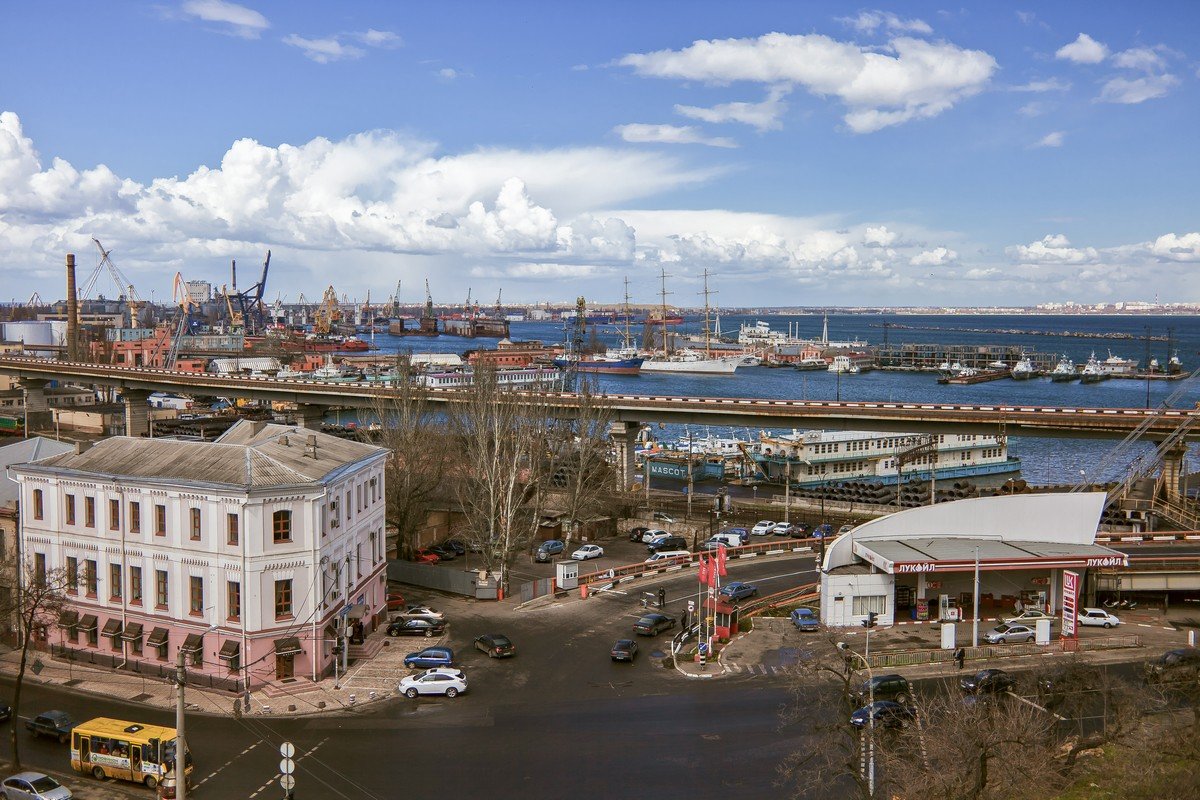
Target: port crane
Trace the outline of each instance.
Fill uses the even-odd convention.
[[[242,330],[248,334],[261,334],[266,327],[263,298],[272,251],[268,250],[264,261],[260,280],[249,288],[239,293],[237,287],[236,259],[231,262],[231,272],[232,294],[226,286],[222,287],[232,328]]]
[[[399,319],[400,317],[401,280],[398,280],[395,293],[392,299],[392,318]]]
[[[145,301],[139,296],[133,284],[111,259],[111,250],[106,250],[94,235],[91,239],[101,255],[101,260],[89,276],[84,282],[80,296],[81,300],[89,299],[101,273],[106,271],[116,287],[118,294],[118,299],[126,302],[129,310],[131,327],[138,327],[138,320],[142,309],[145,305]]]
[[[330,285],[325,291],[320,305],[315,312],[313,324],[313,329],[316,334],[327,335],[333,331],[334,327],[342,318],[342,313],[334,286]]]
[[[173,296],[174,302],[178,308],[178,317],[171,343],[164,365],[166,369],[175,369],[182,345],[183,338],[191,327],[194,304],[187,290],[187,286],[181,274],[177,271],[173,285]]]

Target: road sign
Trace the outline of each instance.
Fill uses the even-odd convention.
[[[289,758],[285,758],[280,761],[279,770],[284,776],[294,773],[295,762]]]
[[[687,609],[689,613],[695,613],[695,600],[687,600]]]
[[[1062,637],[1077,637],[1077,610],[1079,579],[1079,574],[1065,569],[1063,575],[1062,631]]]
[[[294,757],[295,751],[294,743],[284,741],[280,746],[279,751],[281,756],[286,759],[290,759]]]
[[[283,774],[280,779],[280,785],[285,791],[289,791],[295,787],[295,777],[290,774]]]

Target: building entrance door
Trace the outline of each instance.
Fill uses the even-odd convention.
[[[276,655],[276,679],[280,680],[294,677],[294,654]]]

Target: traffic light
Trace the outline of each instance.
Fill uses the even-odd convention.
[[[865,619],[861,622],[864,628],[870,629],[876,626],[878,614],[875,612],[868,612]]]

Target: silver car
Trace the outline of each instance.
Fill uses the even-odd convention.
[[[71,791],[50,776],[36,772],[21,772],[6,779],[0,784],[5,800],[71,800],[72,796]]]
[[[1033,642],[1036,638],[1036,632],[1029,626],[1004,623],[986,634],[985,639],[990,644],[1021,642]]]

